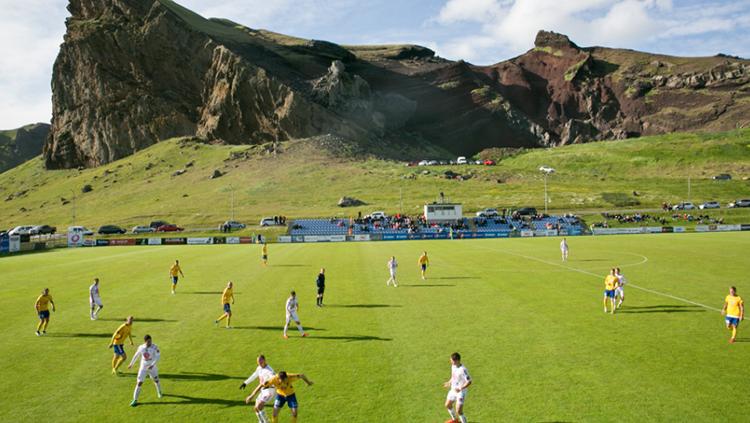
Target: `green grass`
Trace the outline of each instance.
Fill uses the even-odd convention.
[[[718,311],[730,284],[738,285],[741,296],[749,290],[737,276],[745,273],[750,241],[748,233],[592,237],[569,239],[572,257],[566,267],[559,264],[558,239],[478,240],[271,246],[269,268],[260,266],[258,246],[120,247],[60,250],[0,259],[1,358],[2,383],[0,411],[4,421],[26,421],[42,414],[53,421],[236,421],[254,418],[237,386],[254,369],[253,358],[263,352],[275,369],[303,372],[316,383],[311,387],[298,386],[301,421],[318,422],[408,421],[432,422],[445,420],[443,383],[449,376],[448,354],[459,350],[474,379],[465,408],[472,422],[527,421],[744,421],[750,409],[740,398],[747,386],[750,339],[741,326],[738,344],[730,345]],[[128,407],[134,384],[133,372],[119,378],[109,375],[109,336],[127,314],[135,315],[134,336],[152,335],[162,351],[161,372],[166,397],[157,401],[151,382],[146,382],[138,409]],[[601,313],[602,276],[612,265],[621,265],[631,284],[624,308],[614,316]],[[282,339],[283,305],[289,289],[297,289],[301,303],[300,316],[312,337]],[[49,287],[57,305],[46,338],[33,336],[36,318],[31,304],[43,287]],[[215,328],[212,321],[220,314],[220,290],[229,279],[236,283],[233,330]],[[86,290],[94,276],[101,278],[104,308],[99,321],[88,320]],[[320,265],[327,268],[328,279],[325,309],[314,308],[314,277]],[[180,258],[186,275],[176,296],[170,296],[167,269],[174,258]],[[385,288],[385,260],[394,253],[400,260],[400,288]],[[420,282],[415,260],[426,248],[432,261],[427,282]],[[707,305],[712,310],[635,288],[636,286]]]
[[[486,207],[510,208],[528,206],[543,208],[544,182],[537,168],[542,165],[552,166],[558,171],[548,179],[551,210],[558,212],[589,212],[619,209],[637,199],[636,209],[658,208],[663,201],[675,203],[687,199],[687,177],[691,176],[691,200],[695,202],[714,200],[724,204],[750,195],[750,182],[741,179],[750,175],[750,129],[712,134],[680,134],[522,151],[499,161],[497,166],[457,166],[407,167],[402,163],[377,159],[353,159],[337,157],[320,149],[318,144],[306,141],[285,142],[278,157],[262,153],[263,147],[212,145],[175,140],[162,142],[119,161],[98,168],[81,170],[44,170],[41,159],[35,159],[0,175],[0,227],[39,223],[68,227],[72,219],[74,194],[77,223],[91,226],[112,223],[130,227],[160,218],[196,228],[215,228],[231,214],[231,190],[235,193],[235,218],[256,225],[262,216],[285,215],[291,218],[302,217],[354,216],[380,210],[418,214],[425,203],[434,201],[442,191],[449,200],[463,203],[467,214]],[[344,195],[359,198],[369,205],[350,209],[336,207],[337,200]],[[474,175],[467,181],[447,180],[442,176],[445,170]],[[747,212],[726,210],[727,217],[748,224]],[[730,181],[712,181],[710,176],[727,172],[735,178]],[[181,176],[170,176],[191,161],[195,163]],[[229,160],[230,154],[246,152],[248,159]],[[217,168],[227,175],[211,180],[209,176]],[[88,183],[94,187],[92,192],[81,194],[81,188]]]

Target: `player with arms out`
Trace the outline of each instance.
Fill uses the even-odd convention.
[[[608,302],[611,306],[611,314],[615,314],[615,292],[618,287],[618,279],[616,275],[616,270],[612,268],[609,275],[606,276],[604,281],[605,285],[604,298],[603,297],[604,312],[607,313],[608,312],[607,307]]]
[[[617,304],[617,310],[621,307],[623,303],[625,298],[624,291],[624,285],[627,284],[627,280],[623,274],[622,275],[621,270],[618,266],[615,270],[616,271],[615,275],[618,279],[618,286],[615,291],[616,298],[619,298],[619,302]]]
[[[285,324],[283,330],[283,336],[286,340],[288,338],[287,331],[289,325],[291,321],[294,321],[302,337],[306,337],[308,336],[304,331],[299,318],[297,314],[299,306],[296,296],[296,291],[291,291],[291,296],[287,299],[285,307],[286,313],[286,319]]]
[[[455,352],[450,356],[451,366],[451,376],[450,380],[444,383],[444,387],[449,388],[449,392],[446,399],[445,406],[452,418],[445,423],[468,423],[463,411],[463,407],[467,392],[467,388],[472,384],[472,380],[466,368],[461,362],[461,357],[459,353]]]
[[[298,404],[292,383],[301,379],[309,386],[313,384],[304,374],[289,374],[285,371],[281,371],[278,375],[274,376],[268,381],[257,386],[250,396],[246,399],[246,403],[249,403],[261,389],[273,387],[276,391],[276,395],[272,417],[272,422],[277,423],[280,410],[286,403],[292,412],[291,422],[296,423],[298,414]]]
[[[130,342],[130,346],[134,345],[131,333],[132,330],[133,316],[128,316],[123,324],[118,327],[114,333],[108,348],[114,348],[114,355],[112,361],[112,375],[118,375],[119,366],[128,358],[124,349],[124,344],[126,337]]]
[[[419,265],[421,270],[421,276],[422,280],[426,280],[426,271],[429,264],[429,259],[425,250],[422,255],[419,257],[418,262]]]
[[[321,268],[316,280],[317,296],[316,304],[319,308],[323,306],[323,300],[325,288],[325,269]]]
[[[40,320],[37,327],[36,334],[37,336],[46,335],[46,330],[49,323],[50,313],[49,307],[51,306],[53,313],[56,309],[56,308],[48,288],[45,288],[35,302],[35,309]]]
[[[736,339],[738,325],[744,318],[744,303],[741,297],[737,295],[737,289],[733,285],[729,290],[729,295],[726,296],[724,304],[722,308],[722,315],[725,315],[725,321],[727,329],[731,330],[732,334],[729,342],[734,343]]]
[[[564,237],[560,243],[560,247],[562,259],[563,262],[566,262],[568,259],[569,248],[566,239]]]
[[[140,366],[137,376],[137,382],[134,390],[133,401],[129,404],[133,407],[138,406],[138,399],[141,391],[142,385],[148,375],[154,382],[156,389],[158,398],[162,398],[162,391],[158,375],[158,369],[157,364],[160,358],[160,351],[156,344],[152,344],[152,339],[150,335],[144,335],[144,344],[139,346],[128,367],[130,370],[139,357],[141,358]]]
[[[184,277],[184,273],[183,273],[179,264],[179,260],[175,260],[175,262],[170,268],[169,272],[172,285],[171,292],[173,296],[176,291],[176,287],[179,279],[178,276]]]
[[[398,287],[396,279],[396,270],[398,266],[398,264],[395,258],[395,256],[392,256],[390,260],[387,263],[387,267],[389,271],[390,276],[386,283],[386,286],[389,286],[392,281],[394,286],[394,287]]]
[[[269,381],[275,376],[275,372],[267,363],[264,355],[259,355],[257,359],[257,367],[253,374],[252,374],[240,385],[240,389],[245,389],[246,386],[251,383],[257,378],[260,386]],[[254,409],[260,423],[267,423],[269,422],[264,410],[265,405],[274,398],[275,390],[272,386],[267,388],[261,388],[260,395],[256,398]],[[252,395],[246,398],[245,402],[248,404],[252,401]]]
[[[90,319],[95,321],[98,317],[98,313],[102,310],[103,306],[102,301],[100,297],[99,284],[99,279],[95,277],[94,282],[89,289],[90,315]]]
[[[226,319],[226,327],[227,329],[231,328],[230,324],[232,315],[230,303],[234,305],[233,286],[232,281],[229,281],[226,287],[223,291],[221,301],[223,308],[223,313],[220,317],[215,320],[216,326],[221,320]]]

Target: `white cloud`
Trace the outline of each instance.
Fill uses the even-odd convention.
[[[438,22],[447,24],[452,23],[465,21],[474,22],[486,22],[494,18],[501,9],[501,4],[496,0],[449,0],[440,11],[436,19]]]

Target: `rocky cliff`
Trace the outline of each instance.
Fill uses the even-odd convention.
[[[678,58],[605,48],[580,48],[562,35],[540,31],[534,48],[524,55],[488,67],[438,58],[431,50],[417,46],[342,46],[322,41],[306,40],[249,28],[227,20],[204,18],[168,0],[70,0],[66,36],[53,70],[53,124],[43,152],[48,168],[102,165],[170,137],[193,135],[212,141],[238,144],[262,143],[331,133],[368,147],[377,154],[399,155],[399,146],[432,145],[449,154],[472,154],[489,147],[547,146],[592,140],[612,139],[679,130],[724,129],[748,123],[750,62],[732,57]]]
[[[41,154],[46,139],[49,133],[50,125],[43,123],[37,123],[28,125],[12,130],[4,130],[0,131],[0,173],[5,171]]]

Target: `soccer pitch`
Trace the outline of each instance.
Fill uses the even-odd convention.
[[[258,245],[116,247],[62,250],[0,258],[0,367],[4,380],[0,388],[2,421],[28,421],[43,418],[53,421],[258,421],[243,399],[252,389],[237,389],[255,367],[254,358],[262,352],[276,371],[304,372],[315,384],[296,383],[300,422],[443,422],[449,417],[444,408],[446,390],[441,386],[450,376],[449,354],[458,350],[473,379],[464,408],[470,422],[541,421],[746,421],[750,408],[744,399],[750,377],[750,328],[741,324],[737,343],[731,345],[719,311],[730,285],[737,285],[739,295],[750,298],[747,269],[750,233],[676,234],[569,238],[570,261],[561,264],[558,238],[269,245],[269,267],[262,267]],[[137,346],[148,333],[162,351],[159,367],[165,396],[157,400],[152,381],[146,380],[138,407],[130,408],[137,367],[119,377],[110,375],[111,350],[107,349],[112,332],[128,314],[134,315],[133,334]],[[602,311],[603,277],[612,266],[620,266],[628,279],[625,305],[613,316]],[[56,305],[46,337],[37,337],[34,301],[43,287],[49,287]],[[291,326],[289,339],[283,339],[284,303],[291,289],[298,291],[300,320],[311,337],[304,338]],[[220,294],[229,279],[235,283],[232,330],[213,325],[221,313]],[[104,308],[98,321],[89,321],[87,293],[93,277],[100,277]],[[315,278],[320,267],[327,268],[325,308],[315,307]],[[178,258],[186,277],[179,282],[177,295],[171,296],[167,269]],[[386,262],[392,254],[399,260],[399,288],[386,287]],[[431,261],[426,282],[420,279],[417,258],[426,249]],[[289,421],[288,409],[282,410],[280,422]],[[136,348],[126,344],[129,361]]]

